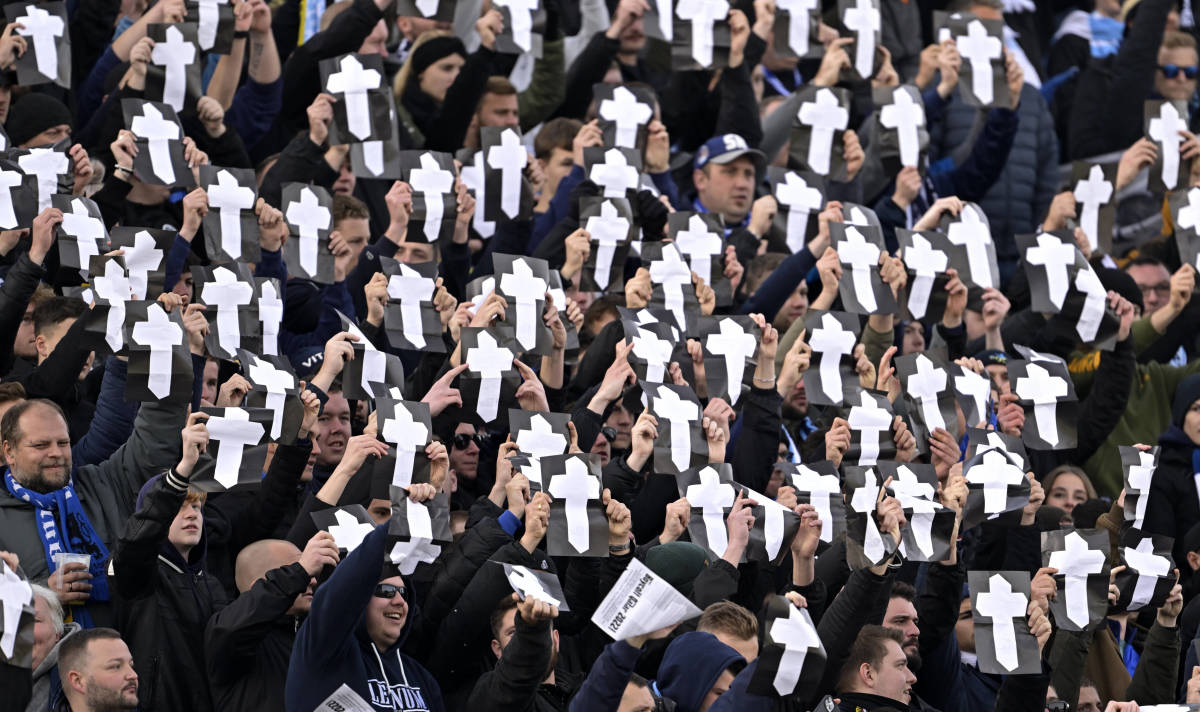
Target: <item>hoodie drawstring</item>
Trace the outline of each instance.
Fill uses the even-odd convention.
[[[406,672],[400,653],[399,648],[395,651],[397,659],[402,675],[403,680],[406,687],[411,687],[407,678]]]
[[[373,641],[371,646],[374,653],[386,686],[387,686],[387,693],[390,697],[390,681],[388,678],[384,665],[377,648]]]

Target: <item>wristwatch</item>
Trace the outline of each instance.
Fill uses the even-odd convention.
[[[609,547],[609,552],[612,554],[622,554],[626,553],[630,551],[632,547],[631,543],[627,541],[624,544],[615,546],[611,545]]]

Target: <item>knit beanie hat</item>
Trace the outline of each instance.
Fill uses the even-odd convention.
[[[464,44],[459,38],[452,36],[437,36],[421,44],[410,56],[411,68],[410,78],[415,79],[430,66],[434,63],[452,54],[458,54],[465,59],[467,54]]]
[[[1193,403],[1200,399],[1200,374],[1193,374],[1184,379],[1176,389],[1172,409],[1172,423],[1178,427],[1182,427],[1186,415]]]
[[[72,127],[73,121],[69,109],[60,101],[49,95],[35,92],[26,95],[13,104],[9,111],[5,127],[5,131],[9,137],[12,146],[20,146],[45,130],[64,124]]]

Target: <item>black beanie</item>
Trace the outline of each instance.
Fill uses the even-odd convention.
[[[1183,380],[1179,385],[1176,390],[1172,407],[1172,421],[1174,425],[1181,427],[1188,411],[1194,402],[1200,399],[1200,374],[1192,374]]]
[[[1095,268],[1095,270],[1099,279],[1106,290],[1114,291],[1118,294],[1132,303],[1140,309],[1144,309],[1143,295],[1135,280],[1127,273],[1120,270],[1102,267]]]
[[[411,68],[410,81],[415,79],[432,64],[452,54],[458,54],[465,59],[467,55],[466,48],[461,40],[453,36],[437,36],[421,44],[410,56]]]
[[[8,113],[5,129],[12,146],[20,146],[45,130],[64,124],[71,126],[73,122],[69,109],[60,101],[46,94],[34,92],[26,95],[13,104]]]

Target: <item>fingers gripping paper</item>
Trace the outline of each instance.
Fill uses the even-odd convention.
[[[668,583],[635,558],[629,564],[625,571],[598,607],[591,621],[615,640],[625,640],[633,636],[642,635],[700,615],[701,611]]]

